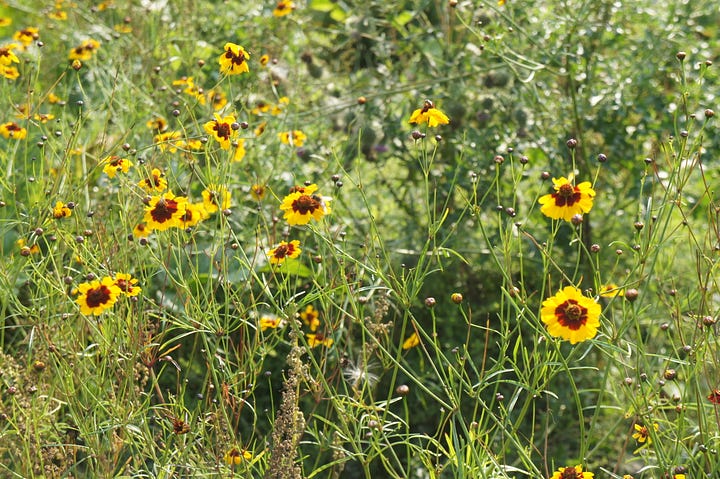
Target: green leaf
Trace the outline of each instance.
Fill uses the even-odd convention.
[[[272,272],[305,278],[311,277],[313,273],[311,269],[306,266],[300,261],[297,259],[288,258],[280,265],[274,266],[268,263],[261,267],[258,271],[261,273],[268,273]]]

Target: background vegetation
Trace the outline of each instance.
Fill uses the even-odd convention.
[[[1,41],[19,60],[3,64],[0,123],[13,122],[27,132],[0,138],[0,464],[3,477],[549,478],[560,467],[580,465],[600,478],[715,477],[720,469],[718,343],[720,230],[718,225],[717,104],[720,11],[714,1],[506,1],[297,1],[288,15],[275,16],[275,2],[130,1],[3,1]],[[174,193],[201,204],[203,190],[225,187],[231,203],[193,227],[134,234],[153,194],[139,186],[157,167]],[[541,302],[571,284],[603,305],[597,337],[574,345],[550,336],[540,318]],[[562,176],[591,182],[597,194],[593,208],[578,224],[550,220],[536,202]],[[133,274],[142,290],[96,316],[80,313],[79,285],[119,273]],[[316,184],[333,212],[305,226],[289,226],[278,207],[293,186]],[[217,114],[235,116],[236,144],[224,151],[203,126]],[[227,41],[245,47],[249,73],[223,76],[218,60]],[[451,123],[434,128],[407,122],[427,98],[448,115]],[[266,252],[289,240],[300,240],[301,256],[274,267]],[[110,177],[104,168],[113,155],[134,165]],[[302,145],[283,143],[280,134],[300,130],[308,137]],[[89,39],[99,43],[76,62],[71,53]],[[310,305],[320,316],[317,332],[304,322]],[[237,140],[244,141],[245,156],[233,162]],[[278,327],[261,330],[262,318],[278,319]],[[611,283],[624,295],[598,296]],[[647,428],[647,440],[638,443],[635,426]],[[414,332],[420,344],[402,348]],[[57,202],[70,216],[55,218]]]

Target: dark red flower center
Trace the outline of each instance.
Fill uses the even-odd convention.
[[[14,123],[9,123],[11,124],[6,125],[6,129],[11,132],[21,131],[21,127],[18,125]]]
[[[130,292],[132,289],[132,284],[128,281],[125,279],[118,279],[115,281],[115,285],[119,287],[123,292]]]
[[[565,467],[561,474],[561,479],[583,479],[583,474],[578,472],[575,467]]]
[[[571,206],[577,202],[581,200],[581,194],[579,190],[570,183],[565,183],[559,187],[557,192],[552,194],[555,201],[555,205],[559,207],[566,206]]]
[[[292,253],[292,245],[286,244],[288,245],[280,245],[275,249],[274,254],[273,254],[275,258],[281,259],[286,257],[287,256]]]
[[[151,215],[154,220],[158,223],[163,223],[170,220],[174,214],[178,212],[178,204],[175,200],[167,199],[160,199],[155,206],[151,211]]]
[[[104,285],[100,285],[99,287],[95,288],[89,289],[86,294],[86,301],[88,306],[92,308],[96,308],[108,302],[111,297],[111,293],[108,287]]]
[[[245,62],[245,57],[243,53],[241,52],[237,55],[232,52],[231,50],[227,50],[225,54],[225,57],[229,59],[232,63],[234,65],[240,65]]]
[[[231,132],[231,128],[229,124],[225,123],[221,123],[216,121],[216,123],[213,129],[216,133],[218,137],[227,140],[229,139]]]
[[[304,215],[308,214],[312,214],[315,210],[320,208],[321,204],[314,198],[308,195],[302,195],[294,201],[293,200],[292,206],[293,210],[297,213]]]
[[[572,330],[577,330],[587,322],[587,309],[578,304],[577,300],[569,299],[557,307],[555,311],[555,315],[559,323],[564,327],[566,327]]]
[[[713,389],[709,395],[707,397],[710,402],[720,405],[720,389]]]

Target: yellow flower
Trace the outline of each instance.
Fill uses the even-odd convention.
[[[154,137],[154,142],[163,152],[167,150],[171,153],[177,152],[178,143],[181,137],[181,133],[177,131],[171,131],[169,132],[164,132],[159,134]]]
[[[317,330],[320,324],[319,316],[319,312],[311,305],[307,305],[304,311],[300,313],[300,317],[305,325],[313,332]]]
[[[419,337],[416,332],[414,332],[403,342],[402,347],[403,350],[407,350],[412,348],[420,344],[420,340]]]
[[[288,145],[298,147],[302,147],[307,139],[307,136],[303,132],[299,130],[294,130],[287,132],[280,132],[278,135],[282,143]]]
[[[271,264],[282,264],[286,258],[297,258],[301,252],[299,240],[294,240],[289,243],[281,241],[279,245],[267,252]]]
[[[185,213],[180,219],[181,227],[184,228],[192,227],[198,224],[199,222],[208,218],[209,214],[206,210],[204,204],[198,203],[187,203]]]
[[[146,223],[142,222],[140,222],[134,227],[133,232],[133,236],[138,238],[142,238],[147,237],[149,236],[152,230],[148,227]]]
[[[18,44],[12,43],[7,45],[0,47],[0,65],[7,66],[11,65],[13,63],[20,63],[18,58],[13,51],[14,48],[17,48]]]
[[[129,169],[134,165],[126,158],[122,158],[118,156],[114,155],[106,158],[103,162],[105,165],[103,168],[103,172],[108,175],[109,178],[114,178],[117,172],[128,173]]]
[[[259,63],[260,61],[261,66],[265,66],[269,63],[270,59],[270,56],[267,54],[263,54],[260,58]]]
[[[613,297],[620,296],[620,297],[624,296],[624,290],[616,284],[612,283],[608,283],[608,284],[601,286],[599,294],[602,297],[607,297],[611,298]]]
[[[235,145],[232,159],[233,162],[240,162],[244,158],[246,154],[245,143],[245,139],[239,139],[234,142]]]
[[[27,130],[23,127],[14,122],[7,122],[0,125],[0,135],[8,139],[12,138],[18,140],[26,138],[27,134]]]
[[[112,307],[117,300],[118,296],[122,293],[119,287],[116,285],[111,277],[105,277],[101,280],[95,280],[91,282],[83,283],[78,286],[78,291],[80,295],[75,302],[80,305],[81,313],[87,315],[98,315],[107,309]]]
[[[134,278],[129,274],[121,273],[116,273],[114,276],[114,285],[118,287],[122,294],[126,296],[137,296],[141,292],[141,288],[137,286],[138,280]]]
[[[253,184],[250,189],[250,194],[253,199],[257,201],[261,201],[264,197],[266,192],[266,186],[264,185],[257,184]]]
[[[308,345],[313,348],[322,345],[326,347],[329,347],[333,345],[334,341],[332,338],[328,337],[321,333],[308,333],[307,335]]]
[[[149,193],[152,192],[160,192],[164,191],[167,187],[167,182],[162,173],[158,168],[153,168],[149,177],[142,180],[137,185]]]
[[[219,142],[222,149],[229,150],[231,145],[231,139],[237,134],[237,130],[233,128],[236,121],[235,116],[231,115],[222,117],[216,113],[214,115],[214,120],[205,123],[203,127],[206,132],[212,136],[215,140]]]
[[[31,43],[39,38],[39,30],[34,27],[28,27],[18,31],[13,34],[13,39],[21,43],[23,48],[27,48]]]
[[[267,125],[267,122],[263,121],[265,122],[261,122],[254,130],[254,133],[256,137],[257,137],[263,134]]]
[[[224,462],[228,465],[232,466],[241,464],[243,460],[248,461],[252,460],[253,456],[250,452],[244,449],[241,450],[235,447],[234,447],[224,454]]]
[[[221,110],[223,107],[227,105],[228,101],[226,95],[221,91],[216,89],[212,89],[207,92],[207,96],[208,100],[211,104],[214,110],[217,111]]]
[[[0,27],[3,27],[8,26],[12,24],[12,19],[8,17],[0,17]]]
[[[568,340],[573,344],[595,337],[600,324],[599,319],[601,311],[600,305],[592,299],[584,296],[578,288],[567,286],[553,296],[547,299],[542,303],[541,314],[541,321],[547,325],[548,332],[551,336],[558,337]]]
[[[284,198],[280,208],[285,212],[284,217],[288,222],[289,225],[302,225],[306,224],[312,219],[321,220],[324,215],[331,213],[329,205],[330,199],[313,194],[317,189],[317,185],[313,184],[307,187],[296,187],[291,190],[291,193]]]
[[[211,214],[216,212],[219,210],[225,210],[230,208],[231,202],[231,194],[227,189],[227,188],[221,185],[213,185],[211,184],[202,192],[203,204],[207,213]]]
[[[68,16],[66,12],[61,10],[55,10],[57,11],[53,11],[48,14],[48,18],[56,20],[67,20]]]
[[[429,127],[434,127],[440,125],[448,124],[450,121],[448,117],[434,106],[433,102],[429,100],[425,100],[422,108],[414,111],[411,116],[409,123],[414,124],[420,124],[427,123]]]
[[[150,129],[159,133],[164,132],[167,128],[167,121],[162,117],[156,117],[146,122],[146,126]]]
[[[51,92],[47,94],[47,99],[50,104],[56,104],[61,102],[62,100],[55,94]]]
[[[72,209],[68,207],[64,202],[58,201],[53,208],[52,212],[54,219],[60,219],[70,217],[72,213]]]
[[[150,229],[162,231],[174,227],[182,227],[181,218],[185,215],[187,199],[183,197],[176,197],[173,193],[168,191],[162,195],[152,197],[145,209],[144,221]]]
[[[268,329],[276,329],[282,325],[282,321],[280,318],[273,316],[262,316],[259,321],[259,325],[262,332]]]
[[[594,473],[583,471],[581,465],[571,467],[560,467],[558,471],[554,472],[550,479],[594,479]]]
[[[646,443],[644,444],[649,446],[652,442],[652,439],[650,435],[650,432],[646,426],[635,423],[634,426],[635,433],[631,436],[635,439],[641,444]],[[654,422],[653,427],[655,431],[659,431],[659,425]]]
[[[224,53],[218,58],[221,73],[229,75],[235,75],[249,72],[247,61],[250,57],[243,47],[228,41],[224,46]]]
[[[83,42],[78,46],[72,49],[69,54],[69,60],[75,60],[86,61],[91,59],[94,53],[100,47],[100,43],[97,41],[92,39],[88,39]]]
[[[295,7],[294,3],[291,1],[279,0],[272,14],[277,17],[281,17],[287,15],[292,12]]]
[[[575,215],[589,212],[592,208],[593,204],[593,199],[596,193],[592,188],[590,182],[583,182],[576,186],[564,177],[557,179],[552,179],[554,185],[555,193],[547,194],[543,196],[538,201],[542,205],[541,212],[552,219],[562,219],[569,222]]]
[[[20,75],[19,71],[16,67],[12,66],[0,66],[0,75],[8,79],[13,80],[17,79]]]
[[[52,114],[40,113],[35,113],[33,117],[34,120],[44,124],[51,120],[52,120],[56,117]]]

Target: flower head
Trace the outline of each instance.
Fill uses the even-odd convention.
[[[228,465],[232,466],[241,464],[243,460],[248,461],[252,459],[253,457],[252,453],[244,449],[239,449],[236,447],[234,447],[225,453],[224,458],[224,462]]]
[[[186,205],[187,199],[183,197],[176,197],[173,193],[168,191],[162,195],[152,197],[145,209],[144,221],[150,229],[162,231],[174,227],[182,227],[181,218],[186,214]]]
[[[128,159],[114,155],[106,158],[103,162],[105,166],[103,168],[103,172],[108,175],[109,178],[114,178],[117,172],[128,173],[129,169],[134,165]]]
[[[712,403],[718,405],[720,405],[720,389],[714,388],[716,389],[712,389],[710,393],[707,397],[708,400]]]
[[[306,140],[307,140],[307,136],[303,132],[299,130],[292,130],[294,131],[282,132],[278,133],[281,143],[292,146],[299,147],[303,146]]]
[[[578,288],[567,286],[553,296],[547,299],[542,303],[541,314],[541,321],[546,324],[550,335],[568,340],[573,344],[593,338],[597,332],[601,310],[600,305],[592,299],[584,296]]]
[[[620,297],[624,296],[624,290],[616,284],[612,283],[607,283],[609,284],[603,285],[600,289],[599,296],[604,297],[610,298],[618,296]]]
[[[301,252],[299,240],[294,240],[290,242],[281,241],[279,245],[267,252],[271,264],[281,264],[288,258],[297,258]]]
[[[118,287],[122,294],[126,296],[137,296],[141,292],[141,288],[137,286],[138,280],[134,278],[129,274],[121,273],[116,273],[113,278],[114,282],[114,285]]]
[[[186,203],[185,214],[179,218],[181,228],[186,228],[196,226],[199,222],[208,218],[209,214],[206,209],[204,204],[200,203]]]
[[[150,227],[148,227],[146,223],[142,222],[140,222],[134,227],[133,232],[133,236],[137,238],[141,238],[148,237],[151,233],[152,231]]]
[[[119,296],[122,292],[111,277],[105,277],[101,280],[95,280],[91,282],[83,283],[78,286],[78,291],[80,294],[76,301],[80,305],[81,313],[87,315],[98,315],[107,309],[113,306]]]
[[[97,41],[92,39],[88,39],[83,42],[79,45],[71,50],[69,54],[69,60],[77,60],[86,61],[91,59],[94,53],[100,47],[100,43]]]
[[[245,139],[237,139],[233,144],[234,152],[233,150],[232,161],[234,162],[238,162],[242,161],[246,154],[245,143]]]
[[[294,3],[292,1],[280,0],[277,4],[273,11],[273,15],[277,17],[281,17],[287,15],[292,12],[295,7]]]
[[[635,423],[634,426],[635,433],[631,436],[635,439],[641,444],[649,445],[652,443],[652,439],[650,436],[650,431],[646,426]],[[659,426],[656,422],[653,425],[655,431],[659,431]]]
[[[328,337],[321,333],[309,333],[305,336],[307,336],[308,345],[313,348],[321,345],[327,347],[333,346],[334,341],[332,338]]]
[[[250,188],[250,194],[252,198],[256,201],[260,201],[264,198],[266,191],[266,187],[265,185],[257,184],[253,184]]]
[[[555,191],[554,193],[544,195],[538,201],[542,205],[541,212],[552,219],[562,219],[566,221],[571,221],[574,215],[586,213],[592,209],[595,192],[592,188],[590,182],[583,182],[575,186],[564,176],[558,179],[552,178]]]
[[[249,72],[247,60],[251,57],[243,47],[228,41],[224,46],[224,53],[219,57],[218,61],[220,65],[220,69],[221,73],[229,75],[235,75]]]
[[[403,350],[407,350],[412,348],[420,344],[420,340],[417,334],[417,332],[414,332],[403,342],[402,347]]]
[[[429,127],[434,127],[440,125],[444,125],[450,122],[449,118],[441,111],[434,106],[433,102],[429,100],[425,100],[422,108],[414,110],[409,121],[410,124],[420,124],[427,123]]]
[[[279,318],[275,316],[263,315],[259,321],[259,325],[262,332],[268,329],[276,329],[283,325],[283,321]]]
[[[156,132],[160,133],[166,130],[168,126],[167,121],[162,117],[156,117],[147,121],[146,124],[147,128]]]
[[[317,330],[320,324],[319,316],[319,312],[315,309],[313,305],[307,305],[304,311],[300,313],[300,317],[304,324],[313,332]]]
[[[177,152],[178,143],[181,137],[181,133],[177,131],[169,131],[160,133],[154,136],[154,142],[163,152],[167,150],[171,153]]]
[[[555,472],[553,474],[550,479],[594,479],[594,473],[583,471],[581,465],[571,467],[561,467]]]
[[[142,180],[137,185],[147,192],[160,192],[164,191],[167,187],[167,181],[164,177],[162,171],[157,168],[153,168],[149,177]]]
[[[205,123],[203,127],[205,131],[220,143],[221,148],[226,150],[230,149],[231,143],[231,139],[237,135],[237,131],[233,129],[233,125],[236,121],[235,116],[231,115],[222,117],[216,113],[214,115],[214,120]]]
[[[13,40],[20,42],[22,44],[23,48],[27,48],[31,43],[39,38],[39,30],[34,27],[28,27],[13,33]]]
[[[206,212],[210,214],[217,212],[219,210],[225,210],[230,208],[231,202],[231,194],[224,185],[214,185],[210,184],[202,193],[203,203]]]
[[[52,210],[53,218],[58,219],[67,218],[65,217],[70,217],[72,213],[72,209],[67,206],[64,202],[58,200]]]
[[[0,73],[3,77],[8,79],[13,80],[17,79],[20,75],[19,70],[14,66],[6,66],[0,65]]]
[[[26,138],[27,134],[27,130],[23,127],[14,122],[7,122],[0,125],[0,135],[8,139],[14,139],[18,140]]]
[[[329,205],[330,199],[314,194],[317,189],[317,185],[313,184],[307,187],[293,188],[290,194],[284,198],[280,208],[285,212],[284,217],[290,225],[302,225],[306,224],[312,219],[321,220],[323,216],[331,212]]]
[[[11,65],[13,63],[20,63],[18,58],[13,51],[18,45],[14,43],[11,43],[0,47],[0,65],[7,66]]]
[[[214,110],[217,111],[221,110],[228,102],[227,96],[221,91],[217,89],[212,89],[207,92],[207,97]]]

